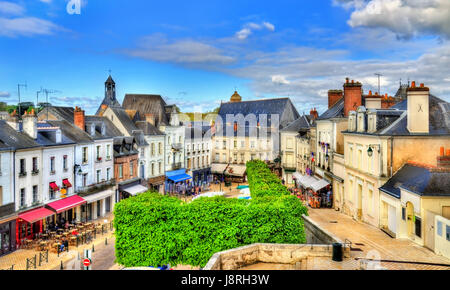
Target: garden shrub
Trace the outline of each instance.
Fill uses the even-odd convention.
[[[117,262],[127,267],[146,266],[156,266],[168,264],[175,265],[180,264],[204,267],[214,253],[254,243],[306,243],[302,215],[307,213],[306,209],[296,197],[292,196],[270,171],[263,162],[253,161],[247,164],[248,170],[249,183],[252,193],[252,200],[242,200],[219,197],[198,199],[190,203],[186,203],[176,198],[165,196],[151,192],[127,199],[117,203],[114,210],[115,218],[114,222],[116,239],[116,254]]]

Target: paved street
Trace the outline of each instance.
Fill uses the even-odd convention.
[[[389,236],[377,228],[354,220],[349,216],[339,213],[332,209],[313,209],[309,208],[309,216],[324,229],[330,232],[342,240],[349,239],[352,243],[352,247],[361,251],[352,251],[352,258],[366,258],[368,253],[374,250],[379,253],[381,260],[408,261],[431,263],[444,264],[450,265],[450,260],[438,255],[433,252],[406,239],[394,239]],[[429,265],[389,263],[382,263],[382,266],[391,269],[450,269],[450,267],[445,267]]]

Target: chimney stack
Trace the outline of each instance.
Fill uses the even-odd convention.
[[[447,153],[445,156],[445,152],[444,147],[441,147],[440,150],[440,156],[437,157],[437,167],[442,168],[450,168],[450,149],[447,149]]]
[[[14,110],[11,114],[7,120],[7,124],[15,130],[18,131],[20,131],[19,123],[19,119],[16,110]]]
[[[83,131],[85,131],[85,111],[78,107],[75,107],[74,114],[74,124]]]
[[[23,132],[33,139],[37,139],[37,117],[35,114],[34,109],[29,113],[25,112],[25,113],[22,118],[23,126]]]
[[[359,82],[354,82],[354,79],[350,84],[347,77],[345,85],[344,86],[344,116],[348,118],[350,110],[351,111],[356,111],[358,107],[362,106],[362,84]]]
[[[421,84],[420,87],[416,87],[415,81],[413,81],[411,87],[407,91],[407,128],[410,133],[423,134],[429,134],[429,88]]]
[[[328,108],[330,108],[332,107],[341,99],[343,95],[343,91],[341,90],[329,90],[328,93]]]

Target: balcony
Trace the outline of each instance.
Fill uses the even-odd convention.
[[[178,162],[180,163],[173,163],[172,166],[172,170],[177,170],[182,168],[182,163]]]
[[[172,145],[172,149],[178,151],[182,150],[183,148],[183,144],[179,143],[173,143]]]
[[[36,169],[32,171],[32,176],[34,176],[38,175],[40,171],[37,169]]]
[[[80,196],[84,196],[92,194],[103,191],[115,186],[116,184],[115,180],[113,179],[110,180],[84,187],[79,187],[77,188],[77,192]]]
[[[19,174],[19,178],[26,177],[27,176],[27,172],[20,172]]]
[[[291,171],[295,171],[296,169],[296,164],[291,162],[287,163],[283,163],[282,166],[285,170]]]

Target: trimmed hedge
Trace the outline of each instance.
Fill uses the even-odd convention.
[[[260,178],[264,177],[271,184],[278,187],[265,171],[261,176],[257,177],[261,164],[255,162],[250,164],[248,172],[250,188],[256,188],[257,195],[251,200],[228,199],[223,197],[201,198],[190,203],[186,203],[176,198],[161,195],[157,193],[147,193],[121,201],[116,205],[114,210],[115,218],[114,222],[116,239],[116,254],[117,262],[127,267],[146,266],[155,266],[167,264],[175,265],[182,264],[203,267],[214,253],[254,243],[306,243],[302,214],[307,214],[306,209],[296,197],[284,194],[276,194],[269,188],[269,193],[265,194]]]
[[[277,196],[290,195],[290,193],[277,176],[271,172],[267,165],[263,161],[257,160],[253,160],[246,163],[247,173],[247,177],[252,197],[253,198],[257,198],[267,196]]]

